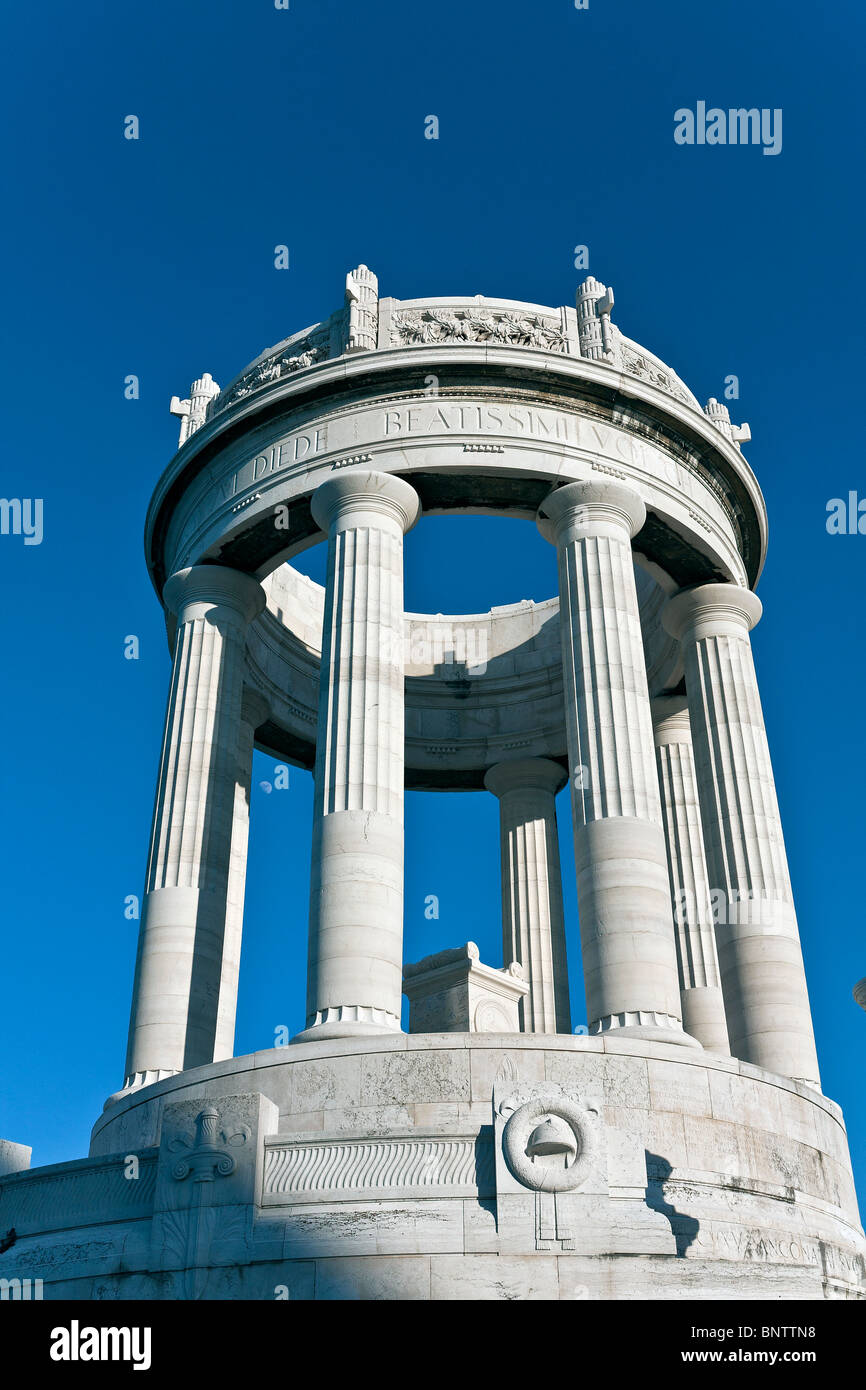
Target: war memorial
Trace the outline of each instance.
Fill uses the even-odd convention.
[[[0,1274],[42,1282],[45,1299],[429,1300],[850,1299],[866,1297],[866,1264],[843,1117],[821,1087],[791,884],[749,633],[763,612],[755,591],[768,543],[765,501],[741,448],[750,436],[715,399],[703,407],[674,371],[616,327],[612,290],[588,277],[571,309],[476,296],[402,301],[380,296],[376,275],[358,266],[335,314],[268,349],[223,390],[205,373],[171,408],[180,420],[180,447],[156,487],[146,521],[146,561],[165,615],[172,665],[147,867],[125,1068],[93,1129],[88,1157],[32,1170],[24,1145],[0,1143],[0,1235],[14,1231]],[[288,1046],[234,1056],[254,747],[315,775],[306,1020]],[[474,943],[448,940],[421,962],[403,954],[403,789],[496,797],[501,822],[502,960],[482,961]],[[405,612],[402,555],[418,517],[455,512],[525,519],[556,549],[559,593],[470,615]],[[573,828],[587,1032],[573,1033],[555,798],[567,786]],[[293,568],[293,556],[327,539],[325,588]]]

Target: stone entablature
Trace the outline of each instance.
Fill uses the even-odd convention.
[[[644,381],[689,404],[698,405],[695,397],[667,365],[639,344],[624,336],[611,320],[614,292],[590,276],[580,285],[576,309],[564,306],[557,308],[478,295],[405,300],[378,297],[378,279],[363,265],[346,275],[346,305],[321,323],[312,325],[266,350],[222,391],[211,393],[206,413],[192,418],[181,443],[201,424],[291,374],[316,367],[350,352],[392,348],[461,345],[508,346],[569,355],[599,362]]]
[[[189,402],[173,402],[183,417],[183,446],[156,490],[148,523],[148,550],[155,583],[182,566],[215,559],[264,573],[318,537],[307,507],[309,496],[332,469],[362,465],[416,474],[425,512],[470,508],[533,517],[546,482],[584,478],[586,469],[636,484],[650,508],[651,520],[641,547],[653,561],[670,561],[679,584],[717,578],[754,583],[763,560],[767,529],[759,490],[739,447],[749,428],[732,426],[726,407],[711,398],[706,411],[663,362],[621,334],[610,321],[613,292],[590,277],[580,289],[577,311],[480,296],[399,301],[378,297],[377,278],[363,266],[348,275],[345,308],[268,350],[218,395],[208,374],[194,384]],[[291,524],[275,537],[273,510],[288,506]],[[704,557],[690,575],[681,568],[689,555]],[[426,477],[425,456],[431,452],[436,484]]]
[[[437,365],[401,352],[350,357],[340,374],[320,381],[315,405],[281,399],[280,412],[218,449],[218,434],[206,449],[208,426],[193,437],[200,453],[180,453],[156,491],[148,523],[148,543],[155,580],[183,565],[219,557],[224,564],[243,553],[260,576],[318,539],[308,508],[310,493],[335,470],[360,464],[414,479],[427,513],[473,510],[530,518],[552,482],[605,476],[629,482],[641,492],[652,518],[637,549],[673,573],[679,584],[721,577],[742,584],[755,577],[762,563],[766,526],[757,486],[741,455],[705,417],[692,411],[688,429],[702,436],[691,440],[670,421],[667,436],[642,411],[581,397],[579,378],[552,385],[531,359],[462,361],[459,349]],[[369,397],[347,404],[343,396],[356,377]],[[399,371],[399,394],[382,390],[382,380]],[[438,375],[438,396],[426,396],[424,382],[431,372]],[[170,525],[162,503],[170,486],[173,498]],[[457,368],[474,382],[458,388],[453,372]],[[276,525],[278,507],[287,509]],[[514,370],[527,369],[515,382]],[[323,388],[332,398],[322,404]]]

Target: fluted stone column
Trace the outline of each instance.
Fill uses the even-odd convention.
[[[657,768],[665,833],[678,962],[684,1028],[708,1049],[726,1055],[730,1051],[716,946],[713,913],[706,862],[687,701],[683,695],[652,700]]]
[[[756,595],[732,584],[707,584],[670,598],[662,614],[664,625],[682,644],[711,893],[720,896],[725,920],[717,922],[716,936],[732,1054],[765,1069],[817,1086],[820,1082],[800,943],[776,793],[749,636],[763,609]]]
[[[501,865],[503,929],[503,965],[519,961],[531,990],[521,1004],[522,1032],[569,1033],[571,1028],[561,876],[554,797],[568,779],[560,764],[540,757],[501,763],[487,771],[484,785],[498,798],[500,807]]]
[[[630,540],[646,519],[643,501],[630,489],[616,482],[571,483],[550,493],[539,510],[539,529],[557,545],[565,709],[570,764],[580,927],[590,1033],[625,1027],[641,1036],[697,1045],[683,1030],[665,844],[654,755],[651,714]]]
[[[225,995],[221,1001],[230,868],[237,782],[246,628],[265,606],[265,592],[251,576],[220,566],[197,566],[170,577],[163,592],[164,605],[177,616],[173,663],[153,821],[134,988],[125,1085],[140,1085],[214,1060],[218,1045],[218,1017],[226,1012]]]
[[[416,492],[403,480],[381,472],[348,470],[322,484],[311,499],[314,519],[329,536],[316,753],[306,1029],[296,1040],[399,1031],[402,996],[404,734],[404,668],[403,535],[418,520],[419,504]]]
[[[267,700],[257,691],[250,687],[244,687],[238,728],[236,773],[227,894],[227,904],[214,1061],[233,1057],[245,895],[250,818],[250,806],[255,730],[268,719],[270,711]]]

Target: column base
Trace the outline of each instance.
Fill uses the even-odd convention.
[[[683,1028],[693,1036],[698,1038],[705,1050],[721,1055],[731,1055],[722,992],[719,986],[694,986],[681,989],[681,997],[683,1016]]]
[[[823,1096],[823,1091],[820,1083],[812,1079],[792,1077],[790,1079],[797,1083],[808,1087],[819,1095]]]
[[[386,1010],[369,1006],[347,1005],[331,1007],[318,1011],[305,1029],[290,1040],[292,1044],[360,1036],[393,1036],[402,1033],[400,1018]]]
[[[107,1108],[131,1093],[162,1080],[179,1074],[177,1069],[154,1069],[135,1073],[127,1077],[122,1088],[108,1097],[104,1104],[103,1110]]]
[[[648,1012],[627,1012],[607,1016],[589,1025],[589,1036],[598,1036],[610,1033],[619,1037],[685,1046],[703,1050],[703,1046],[699,1040],[684,1031],[681,1021],[675,1017]]]

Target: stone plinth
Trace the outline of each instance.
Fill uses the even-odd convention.
[[[41,1277],[51,1298],[496,1300],[503,1299],[703,1299],[772,1300],[863,1298],[866,1246],[859,1222],[840,1108],[813,1089],[728,1057],[626,1037],[466,1033],[344,1039],[297,1045],[204,1066],[141,1088],[109,1106],[94,1129],[90,1158],[5,1177],[0,1190],[0,1232],[15,1226],[19,1240],[4,1256],[4,1277]],[[138,1161],[138,1181],[125,1178],[131,1155]],[[213,1180],[195,1182],[196,1165]]]
[[[485,966],[480,960],[478,947],[471,942],[461,947],[440,952],[404,967],[404,992],[410,1003],[410,1033],[489,1033],[516,1032],[520,1030],[520,1006],[530,989],[519,963],[513,961],[505,971]]]

